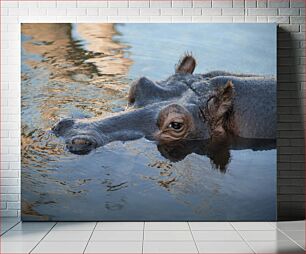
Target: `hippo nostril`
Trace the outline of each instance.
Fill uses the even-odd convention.
[[[93,137],[89,137],[79,136],[77,137],[75,137],[67,141],[66,146],[69,151],[75,154],[81,155],[88,154],[89,152],[97,147],[97,142]]]
[[[78,138],[73,139],[71,142],[73,145],[88,145],[88,146],[92,144],[92,142],[90,140]]]

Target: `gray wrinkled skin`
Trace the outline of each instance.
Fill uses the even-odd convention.
[[[150,140],[155,140],[154,133],[158,132],[157,120],[158,115],[162,108],[172,104],[177,104],[186,108],[192,116],[194,123],[194,130],[184,139],[189,140],[197,140],[210,139],[210,133],[208,124],[203,118],[199,109],[205,109],[208,100],[213,92],[218,88],[222,87],[230,80],[232,81],[235,94],[233,104],[233,111],[235,123],[237,127],[237,135],[242,138],[251,139],[276,139],[276,79],[273,77],[262,77],[253,75],[233,74],[220,71],[216,71],[203,74],[183,74],[177,73],[162,81],[155,82],[143,77],[134,82],[135,92],[135,98],[130,104],[128,110],[119,114],[107,118],[97,119],[65,119],[56,124],[53,128],[55,134],[64,138],[68,149],[73,153],[80,154],[85,154],[98,147],[117,140],[125,141],[138,139],[144,137]],[[77,142],[79,139],[87,141],[82,143]]]

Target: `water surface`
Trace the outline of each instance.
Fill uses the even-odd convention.
[[[175,152],[175,156],[184,154],[177,159],[164,155],[169,152],[169,147],[158,147],[153,143],[143,139],[127,142],[113,142],[87,155],[81,156],[72,154],[66,151],[62,140],[55,137],[49,130],[60,119],[66,117],[103,117],[115,112],[123,111],[127,102],[126,98],[130,82],[141,75],[156,80],[161,80],[173,73],[175,64],[184,52],[191,51],[199,61],[196,72],[203,73],[212,70],[219,70],[266,75],[276,75],[276,45],[275,26],[270,25],[146,24],[22,24],[22,31],[22,216],[26,220],[175,220],[274,220],[276,216],[276,151],[274,147],[255,149],[231,150],[229,162],[224,170],[219,170],[204,153],[185,152],[186,148]],[[194,144],[196,151],[202,144]]]

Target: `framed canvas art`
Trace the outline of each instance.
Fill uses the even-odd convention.
[[[270,221],[276,218],[276,24],[123,24],[101,23],[90,24],[40,23],[22,23],[21,28],[21,70],[22,184],[22,220],[27,221],[242,221]]]

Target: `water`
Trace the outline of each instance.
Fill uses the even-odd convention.
[[[134,62],[128,75],[133,79],[142,75],[150,77],[157,80],[167,78],[174,70],[174,66],[177,62],[180,56],[185,52],[192,52],[198,61],[196,71],[198,73],[203,73],[218,70],[222,70],[237,73],[246,73],[264,75],[276,75],[276,30],[275,25],[259,24],[162,24],[146,24],[145,28],[140,24],[118,25],[118,29],[122,36],[122,41],[133,46],[129,51],[129,55]]]
[[[218,69],[230,71],[259,74],[276,75],[276,46],[275,25],[263,25],[145,24],[22,24],[22,212],[23,219],[28,220],[186,220],[274,220],[276,216],[276,151],[274,147],[265,150],[257,149],[231,150],[226,170],[219,170],[205,154],[201,152],[201,143],[192,144],[193,149],[186,153],[187,148],[175,151],[168,147],[162,147],[143,139],[127,142],[113,142],[87,155],[81,156],[72,154],[66,151],[62,140],[55,137],[49,130],[61,117],[82,117],[103,116],[124,110],[130,81],[137,77],[144,76],[159,80],[167,77],[173,72],[175,64],[183,52],[191,50],[198,60],[197,73]]]

